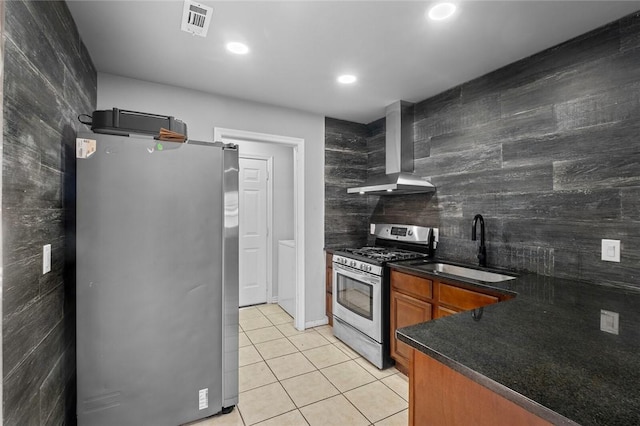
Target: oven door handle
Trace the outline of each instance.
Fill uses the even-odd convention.
[[[333,263],[334,274],[340,271],[341,274],[349,277],[353,279],[358,281],[362,281],[372,285],[379,285],[381,282],[381,277],[373,274],[368,273],[364,271],[359,270],[355,270],[337,263]]]

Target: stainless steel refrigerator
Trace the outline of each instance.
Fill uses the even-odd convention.
[[[187,143],[162,142],[149,138],[90,134],[80,136],[76,142],[77,170],[76,302],[77,314],[77,413],[79,425],[103,426],[124,425],[178,425],[232,409],[238,403],[238,154],[236,146],[191,141]]]

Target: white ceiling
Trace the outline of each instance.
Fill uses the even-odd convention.
[[[70,0],[68,5],[98,71],[286,107],[366,124],[383,116],[385,106],[399,99],[416,102],[593,29],[640,9],[640,1],[459,1],[459,12],[449,22],[433,22],[424,18],[431,1],[200,1],[215,9],[207,38],[193,36],[180,30],[183,1],[124,1]],[[230,55],[224,45],[231,40],[244,41],[252,51],[246,56]],[[338,85],[335,79],[341,73],[354,73],[360,79],[352,86]]]

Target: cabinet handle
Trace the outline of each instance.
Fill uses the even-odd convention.
[[[471,315],[474,321],[480,321],[481,317],[482,319],[483,311],[483,307],[478,308],[480,309],[473,309],[471,313]]]

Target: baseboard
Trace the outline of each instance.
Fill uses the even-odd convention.
[[[328,319],[325,315],[325,318],[323,319],[312,321],[306,322],[305,325],[305,329],[307,328],[311,328],[320,326],[328,324]]]

